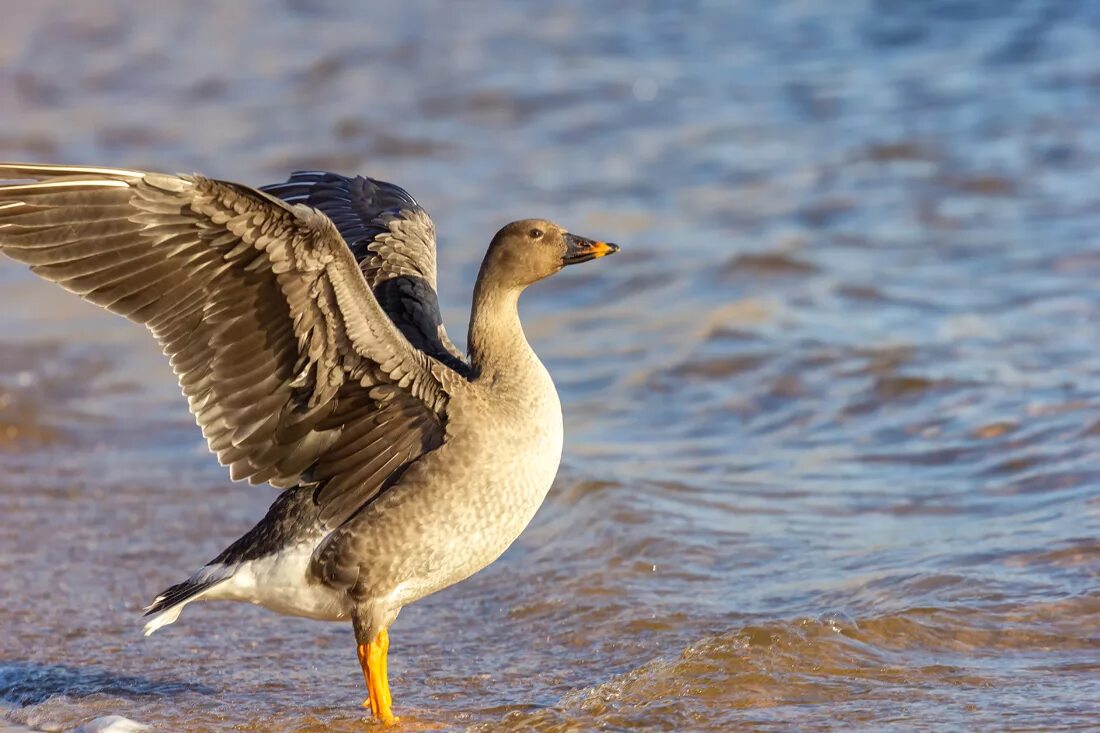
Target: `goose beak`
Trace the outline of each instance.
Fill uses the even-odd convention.
[[[565,233],[564,238],[566,245],[566,252],[562,261],[564,265],[575,264],[606,256],[618,252],[620,247],[615,244],[600,241],[596,241],[574,235],[570,233]]]

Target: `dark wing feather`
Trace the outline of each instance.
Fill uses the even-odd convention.
[[[318,463],[305,476],[319,486],[316,497],[322,508],[320,517],[329,527],[341,523],[363,504],[362,486],[377,487],[374,493],[379,493],[397,480],[406,466],[420,456],[442,445],[444,434],[444,423],[433,414],[426,415],[422,404],[399,389],[386,385],[380,385],[367,392],[348,389],[346,397],[342,395],[341,404],[345,409],[344,414],[334,415],[320,425],[322,429],[339,426],[343,427],[338,438]]]
[[[365,177],[346,177],[333,172],[295,172],[287,182],[267,186],[260,189],[291,203],[302,203],[321,211],[332,219],[362,268],[366,279],[383,309],[410,343],[460,373],[468,374],[468,365],[464,357],[447,336],[442,321],[436,288],[436,249],[434,224],[426,212],[407,191],[393,184]]]
[[[306,206],[289,204],[243,186],[201,178],[105,169],[0,164],[0,179],[37,178],[33,183],[0,185],[0,251],[90,301],[147,326],[164,348],[206,440],[234,478],[283,487],[316,481],[322,516],[334,527],[381,490],[405,465],[442,444],[449,388],[462,378],[410,345],[381,310],[350,251],[328,217]]]

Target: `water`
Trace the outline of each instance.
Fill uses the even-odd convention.
[[[1100,351],[1097,346],[1100,208],[1100,4],[1080,2],[816,2],[651,4],[609,2],[373,7],[348,2],[234,2],[230,4],[8,3],[0,31],[0,157],[191,171],[262,185],[304,166],[368,173],[405,184],[433,214],[440,229],[441,296],[452,336],[463,336],[471,283],[489,235],[508,219],[541,215],[625,246],[616,258],[573,270],[529,292],[522,309],[529,336],[560,385],[568,428],[563,468],[545,507],[514,548],[481,575],[406,609],[392,631],[391,676],[399,715],[444,730],[1095,730],[1100,716]],[[166,731],[357,731],[367,728],[350,627],[285,618],[239,604],[193,606],[167,631],[142,640],[140,606],[224,547],[261,515],[274,493],[231,484],[205,449],[154,343],[141,331],[0,260],[0,698],[11,723],[58,731],[115,713]]]

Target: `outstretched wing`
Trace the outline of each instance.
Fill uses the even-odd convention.
[[[204,436],[232,477],[282,487],[315,481],[323,517],[333,526],[351,514],[411,461],[442,444],[449,390],[461,377],[409,343],[380,308],[353,256],[330,219],[311,207],[286,203],[245,186],[202,178],[102,168],[0,164],[0,179],[35,179],[31,183],[0,185],[0,251],[90,301],[147,326],[164,347]]]
[[[365,177],[347,177],[334,173],[309,171],[294,173],[287,182],[262,187],[264,191],[290,203],[302,203],[325,213],[335,224],[359,263],[366,279],[383,309],[410,343],[464,375],[469,367],[464,357],[447,336],[442,321],[436,288],[436,256],[435,227],[427,213],[407,191],[393,184]]]

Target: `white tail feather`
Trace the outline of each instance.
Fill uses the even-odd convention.
[[[163,626],[170,624],[176,621],[183,609],[193,598],[175,605],[158,614],[144,626],[143,635],[147,637]]]

